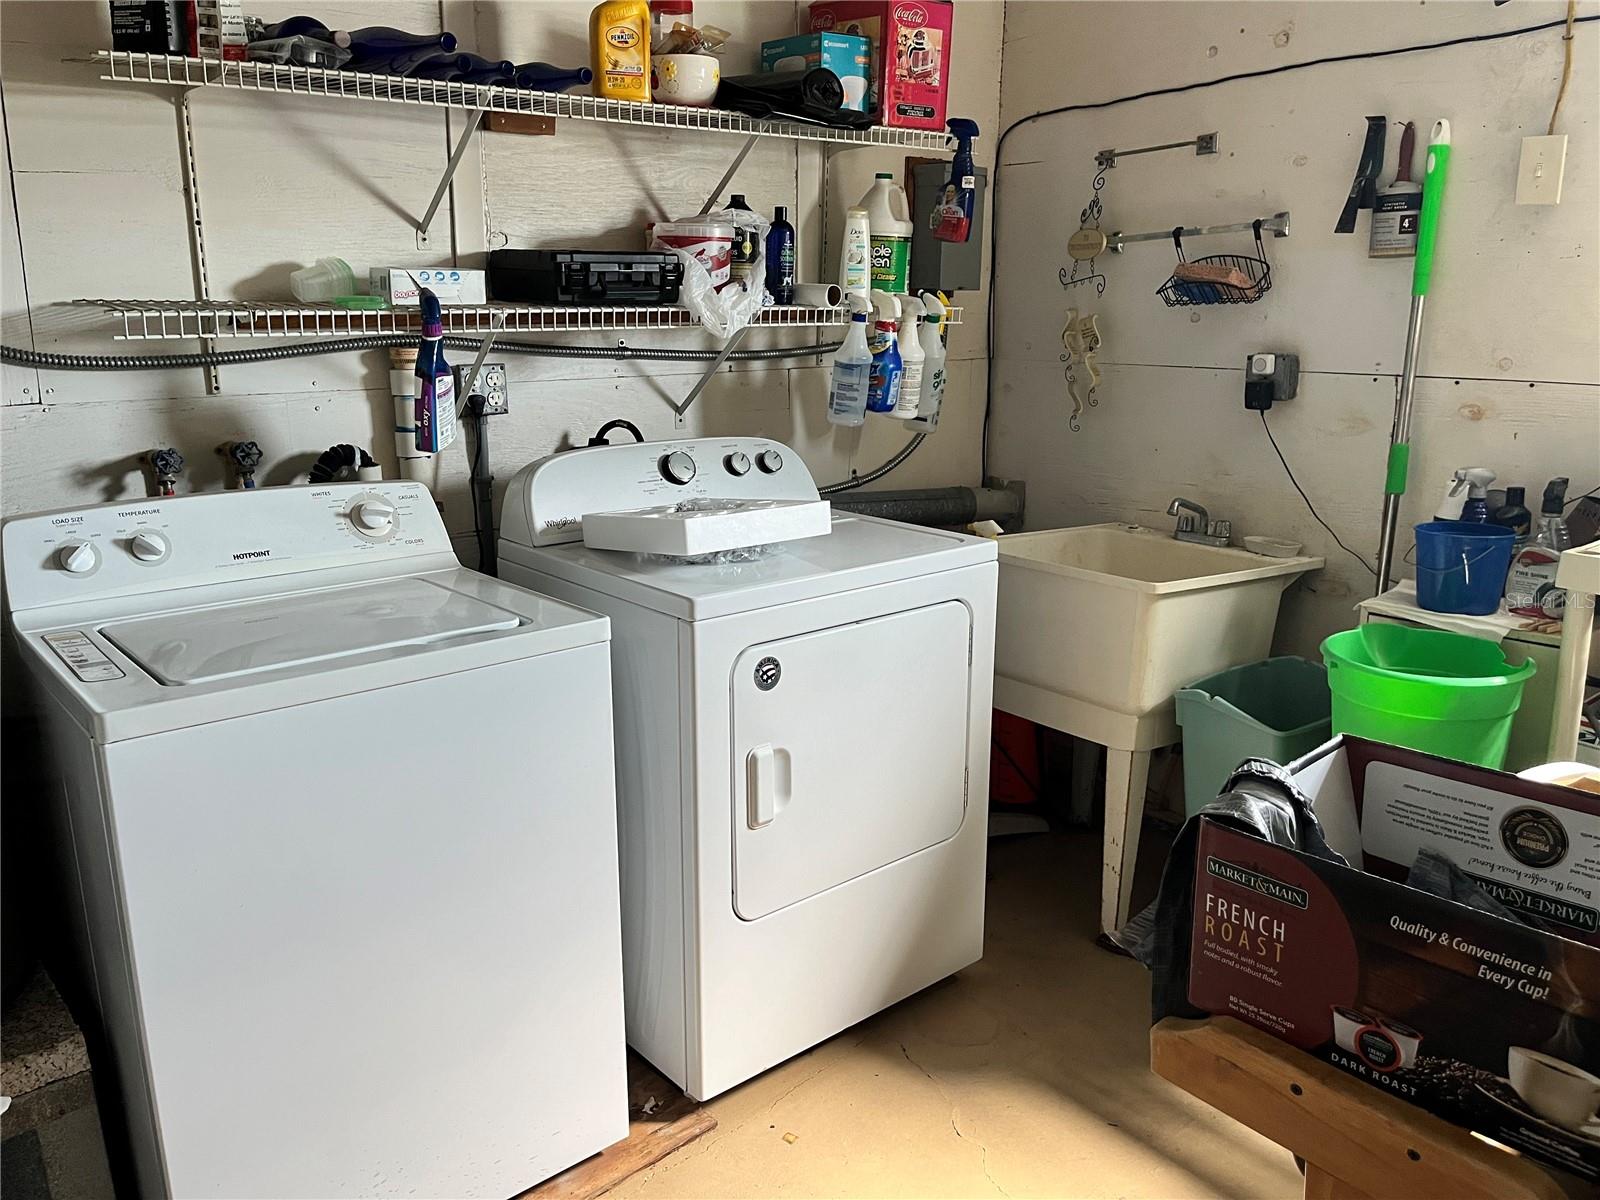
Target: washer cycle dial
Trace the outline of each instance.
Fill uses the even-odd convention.
[[[757,457],[756,462],[761,471],[768,474],[775,473],[783,467],[783,458],[778,451],[769,449],[761,452]]]
[[[663,456],[659,463],[660,472],[666,481],[679,485],[686,485],[694,479],[697,469],[693,457],[682,451],[676,451]]]
[[[98,548],[88,542],[74,541],[62,545],[56,552],[55,558],[58,566],[71,574],[82,575],[92,572],[100,565],[100,554]]]
[[[386,498],[371,495],[354,501],[347,515],[356,532],[362,536],[375,539],[387,537],[395,531],[397,507]]]

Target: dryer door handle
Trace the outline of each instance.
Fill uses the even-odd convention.
[[[776,748],[770,743],[763,743],[750,750],[747,755],[747,821],[751,830],[760,829],[770,824],[788,803],[790,788],[790,764],[788,750]]]

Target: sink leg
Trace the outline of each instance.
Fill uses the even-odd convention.
[[[1101,908],[1101,930],[1108,933],[1120,928],[1128,920],[1134,871],[1137,856],[1151,753],[1147,751],[1129,751],[1108,747],[1105,794],[1105,816]]]

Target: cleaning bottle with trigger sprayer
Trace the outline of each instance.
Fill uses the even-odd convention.
[[[915,418],[908,423],[908,427],[926,433],[933,432],[937,426],[946,384],[946,351],[941,328],[946,309],[938,296],[931,292],[923,292],[921,299],[925,311],[920,328],[919,341],[924,354],[922,392]]]
[[[899,396],[891,415],[897,419],[910,421],[916,417],[925,387],[925,354],[918,337],[918,326],[924,310],[921,302],[911,295],[899,299],[902,314],[897,333],[897,346],[902,362],[902,376]]]
[[[867,328],[869,311],[856,297],[848,334],[833,357],[827,415],[830,423],[848,427],[859,426],[864,423],[873,366],[873,355],[868,345]]]
[[[1487,503],[1487,488],[1497,478],[1494,472],[1486,468],[1463,468],[1455,471],[1450,486],[1441,500],[1435,515],[1435,520],[1455,520],[1485,524],[1489,518]]]
[[[980,132],[975,121],[955,117],[947,121],[948,129],[957,142],[952,164],[951,176],[930,214],[930,225],[934,238],[947,242],[965,243],[969,240],[976,196],[976,176],[972,153],[972,141]]]
[[[456,437],[456,413],[453,374],[443,355],[442,310],[437,296],[430,288],[420,288],[419,302],[423,331],[416,358],[415,372],[417,379],[415,407],[416,447],[423,453],[436,454],[450,445]]]
[[[874,353],[867,407],[868,412],[891,413],[897,406],[902,379],[903,365],[897,344],[896,323],[900,308],[899,299],[881,290],[873,289],[871,295],[875,317],[874,333],[868,344]]]

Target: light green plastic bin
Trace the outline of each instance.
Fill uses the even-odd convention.
[[[1192,817],[1220,792],[1230,774],[1245,758],[1260,757],[1283,765],[1327,741],[1331,735],[1331,703],[1326,670],[1320,665],[1295,656],[1278,657],[1217,673],[1175,693],[1176,715],[1182,734],[1186,814]]]

